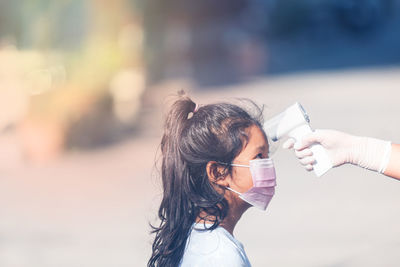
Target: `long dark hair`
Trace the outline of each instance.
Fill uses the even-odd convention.
[[[246,128],[254,124],[261,128],[262,118],[262,111],[257,105],[250,101],[246,101],[252,108],[253,115],[237,105],[226,103],[220,103],[207,105],[197,108],[196,104],[187,96],[183,95],[172,105],[165,122],[164,133],[161,143],[162,161],[161,171],[163,190],[163,198],[158,213],[160,223],[158,227],[152,225],[152,233],[156,233],[152,248],[152,254],[147,267],[159,266],[166,267],[174,267],[178,266],[183,256],[186,242],[191,228],[197,217],[206,214],[204,219],[212,223],[211,230],[216,228],[226,216],[229,208],[223,193],[217,191],[209,180],[206,170],[206,166],[209,161],[229,163],[239,154],[248,138]],[[228,164],[225,168],[225,175],[232,171]]]

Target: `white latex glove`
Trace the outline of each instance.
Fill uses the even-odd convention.
[[[346,163],[350,163],[365,168],[383,173],[387,166],[389,161],[391,149],[391,143],[389,142],[373,138],[355,136],[345,133],[333,130],[315,130],[315,131],[303,137],[302,141],[295,143],[294,139],[289,138],[283,145],[283,148],[294,148],[296,157],[297,157],[302,165],[309,171],[313,170],[312,166],[315,161],[310,146],[315,143],[321,144],[326,150],[331,160],[334,167],[336,167]]]

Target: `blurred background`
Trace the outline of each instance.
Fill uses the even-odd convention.
[[[161,197],[161,185],[156,165],[164,115],[176,92],[183,89],[200,105],[244,96],[265,105],[265,118],[271,117],[296,101],[301,102],[309,114],[313,128],[334,128],[352,133],[400,142],[399,106],[400,94],[400,0],[221,0],[217,1],[163,0],[30,0],[4,1],[0,2],[0,224],[0,267],[87,266],[145,266],[151,252],[150,223],[157,223],[156,213]],[[350,166],[332,170],[320,179],[304,171],[290,152],[279,149],[274,154],[279,182],[276,196],[266,213],[251,209],[243,217],[235,231],[236,238],[242,242],[253,266],[398,266],[400,245],[400,184],[394,180]]]

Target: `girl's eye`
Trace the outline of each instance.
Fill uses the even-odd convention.
[[[263,157],[262,153],[260,153],[255,157],[261,159],[263,158]]]

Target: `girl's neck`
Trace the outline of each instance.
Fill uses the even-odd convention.
[[[233,236],[233,232],[236,225],[239,220],[244,212],[248,209],[249,205],[239,209],[237,208],[230,208],[228,214],[220,224],[220,226],[224,228],[226,230]],[[215,221],[215,217],[206,217],[205,214],[200,214],[200,216],[196,218],[196,223],[212,223]],[[208,218],[206,219],[201,219],[203,218]]]
[[[229,210],[228,214],[221,223],[220,225],[225,229],[233,236],[233,233],[237,223],[241,217],[244,212],[248,209],[248,206],[246,206],[241,208],[231,209]]]

